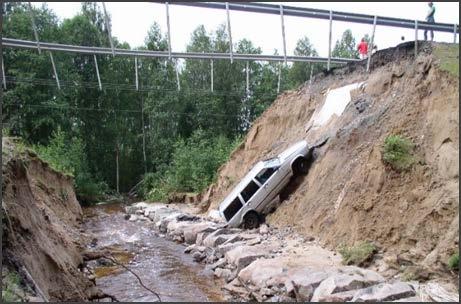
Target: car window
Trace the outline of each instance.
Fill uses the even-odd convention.
[[[246,202],[256,193],[259,188],[259,187],[253,180],[249,182],[249,183],[241,193],[242,199],[243,197],[244,202]]]
[[[275,172],[278,168],[279,167],[271,167],[269,168],[265,168],[258,173],[255,178],[259,183],[264,184]]]
[[[232,202],[223,212],[226,219],[228,222],[243,206],[238,196]]]

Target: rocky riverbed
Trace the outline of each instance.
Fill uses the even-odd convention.
[[[150,221],[155,232],[159,236],[186,245],[184,253],[192,256],[193,260],[204,265],[207,270],[213,271],[215,277],[221,278],[225,283],[222,288],[227,294],[227,300],[240,301],[267,301],[272,302],[287,301],[449,301],[458,302],[459,296],[454,292],[449,291],[432,282],[421,284],[415,281],[405,282],[392,278],[386,278],[376,271],[352,266],[341,265],[341,259],[336,253],[323,249],[314,238],[305,239],[289,229],[276,229],[263,224],[259,229],[247,230],[225,227],[224,223],[218,220],[194,215],[164,204],[149,204],[142,202],[126,207],[126,219],[133,222],[142,221]]]

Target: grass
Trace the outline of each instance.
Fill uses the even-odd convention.
[[[338,251],[342,256],[342,263],[345,265],[350,265],[365,266],[371,261],[374,254],[377,250],[376,246],[369,242],[362,242],[350,247],[344,245],[340,246]]]
[[[452,270],[459,270],[459,253],[455,253],[449,258],[448,263],[448,267]]]
[[[433,53],[440,61],[440,69],[444,70],[457,77],[459,77],[459,44],[438,44],[434,46]]]
[[[398,171],[408,170],[415,162],[415,159],[412,154],[414,145],[410,140],[402,136],[398,135],[389,135],[385,140],[383,148],[384,148],[383,155],[383,161],[388,164],[394,169]]]

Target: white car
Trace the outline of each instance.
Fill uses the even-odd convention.
[[[219,207],[220,216],[227,222],[227,226],[232,227],[238,227],[242,226],[248,229],[253,229],[258,227],[260,222],[261,216],[267,214],[273,209],[279,201],[279,193],[288,183],[293,175],[303,174],[307,174],[312,156],[313,147],[309,147],[306,141],[300,141],[283,152],[276,157],[256,163],[247,174],[222,202]]]

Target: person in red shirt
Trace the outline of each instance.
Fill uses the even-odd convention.
[[[368,50],[368,45],[364,38],[362,38],[360,44],[358,45],[358,49],[360,57],[360,59],[364,59],[367,58]]]

